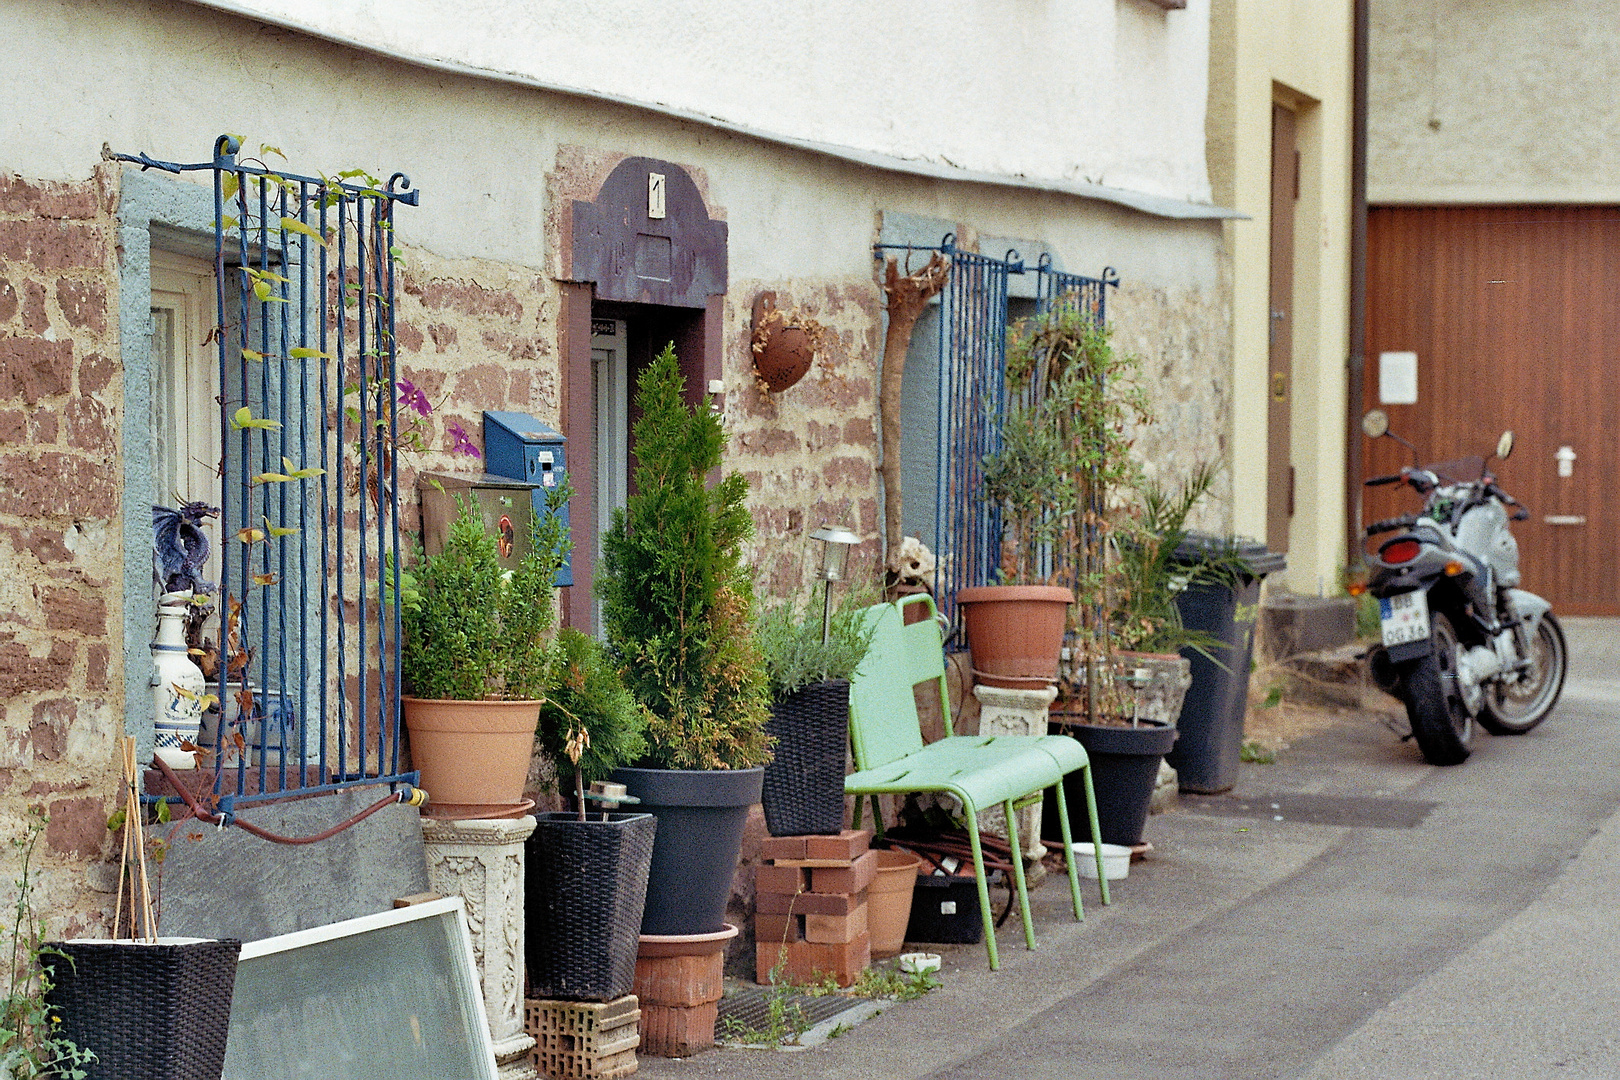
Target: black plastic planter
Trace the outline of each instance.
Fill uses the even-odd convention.
[[[849,681],[839,679],[806,686],[774,703],[766,731],[777,738],[774,760],[765,767],[762,794],[763,809],[768,830],[774,837],[839,833],[843,827],[845,802],[843,783],[848,736]]]
[[[218,1080],[222,1076],[240,942],[236,940],[160,940],[157,944],[83,940],[51,943],[50,948],[66,955],[46,958],[53,968],[53,985],[48,998],[53,1016],[61,1016],[60,1034],[97,1054],[98,1061],[86,1067],[87,1080]]]
[[[641,930],[643,935],[683,935],[717,933],[726,928],[724,917],[750,806],[760,801],[764,769],[718,770],[670,770],[627,768],[614,771],[611,779],[626,786],[627,793],[641,800],[637,809],[654,815],[658,821]]]
[[[1090,761],[1102,843],[1130,846],[1141,843],[1161,760],[1177,741],[1177,728],[1145,720],[1137,727],[1108,726],[1066,722],[1055,716],[1049,733],[1071,735],[1085,747]],[[1074,841],[1087,841],[1091,839],[1081,775],[1077,770],[1064,778],[1064,793]],[[1055,799],[1049,792],[1043,807],[1042,838],[1061,841],[1061,828]]]
[[[636,956],[657,823],[650,814],[591,814],[582,822],[574,812],[536,814],[537,827],[525,843],[525,961],[533,996],[545,999],[610,1001],[632,992]]]

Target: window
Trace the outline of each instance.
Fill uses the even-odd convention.
[[[220,443],[218,362],[211,332],[216,301],[213,268],[201,260],[153,249],[151,276],[151,341],[153,462],[156,496],[160,504],[174,506],[201,500],[214,507],[220,504]]]

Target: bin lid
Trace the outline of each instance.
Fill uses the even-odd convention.
[[[1286,553],[1269,551],[1264,542],[1247,537],[1223,536],[1208,533],[1190,532],[1177,545],[1172,559],[1179,563],[1194,563],[1210,556],[1234,555],[1242,559],[1253,577],[1260,578],[1286,569]]]

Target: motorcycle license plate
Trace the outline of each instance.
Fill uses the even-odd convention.
[[[1430,636],[1430,616],[1425,592],[1418,590],[1379,599],[1383,642],[1385,647],[1425,640]]]

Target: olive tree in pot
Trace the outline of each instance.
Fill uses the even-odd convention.
[[[576,810],[536,814],[536,829],[526,841],[525,880],[526,966],[534,996],[550,999],[609,1001],[630,994],[657,822],[650,814],[588,810],[586,788],[645,752],[645,715],[605,657],[598,641],[567,627],[557,636],[538,727],[539,746],[554,764],[560,789],[574,791]]]
[[[1084,557],[1106,527],[1107,493],[1131,473],[1128,427],[1145,413],[1145,399],[1134,378],[1138,361],[1112,348],[1107,330],[1072,305],[1060,304],[1010,330],[1006,377],[1013,404],[998,421],[999,445],[984,460],[984,495],[1001,512],[1000,583],[958,592],[977,681],[1000,687],[1038,689],[1056,682],[1065,630],[1091,622],[1095,612],[1069,606],[1092,582],[1092,569]]]
[[[861,616],[862,610],[875,600],[870,590],[858,590],[847,595],[826,621],[815,603],[802,608],[786,601],[768,609],[760,619],[757,634],[769,678],[772,717],[766,731],[775,737],[774,758],[765,769],[762,800],[768,830],[774,836],[838,833],[844,826],[845,797],[843,787],[848,740],[849,681],[869,648],[873,630]]]
[[[548,492],[547,513],[534,523],[529,553],[510,574],[499,565],[497,541],[473,506],[463,504],[440,552],[419,557],[414,573],[401,580],[403,713],[410,736],[413,765],[421,772],[421,786],[437,804],[464,807],[472,817],[521,804],[548,670],[550,633],[555,619],[553,579],[570,545],[558,513],[571,494],[565,484]]]
[[[642,929],[649,936],[720,933],[749,807],[760,800],[763,766],[771,759],[765,670],[752,631],[752,586],[741,560],[741,544],[752,533],[744,477],[732,472],[711,486],[708,475],[719,467],[726,436],[717,413],[683,403],[684,380],[670,345],[638,377],[634,491],[604,537],[598,582],[608,654],[634,698],[648,710],[648,752],[637,766],[612,773],[659,820]]]

